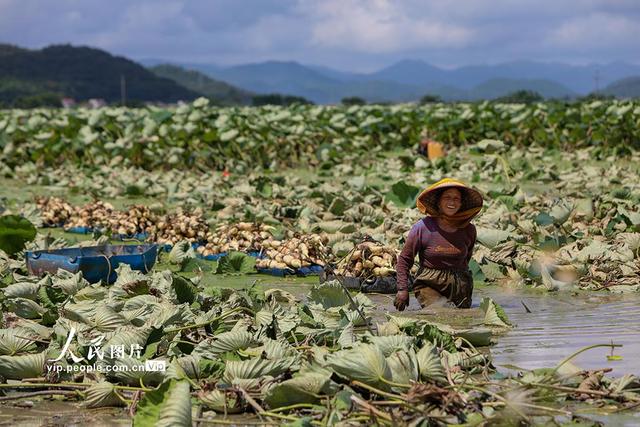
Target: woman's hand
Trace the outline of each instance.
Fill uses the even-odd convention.
[[[399,311],[404,311],[404,310],[407,306],[409,303],[409,292],[406,290],[401,290],[403,291],[398,291],[395,298],[394,303],[395,308]]]

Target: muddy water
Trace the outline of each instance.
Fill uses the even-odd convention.
[[[611,350],[607,348],[599,348],[590,350],[578,356],[572,361],[582,369],[613,368],[612,375],[619,376],[627,373],[640,375],[640,294],[612,295],[604,293],[576,294],[565,293],[543,294],[520,291],[516,294],[502,291],[498,288],[487,288],[478,292],[473,299],[477,304],[482,296],[489,296],[502,305],[509,317],[517,326],[497,339],[497,344],[490,349],[496,366],[511,364],[530,369],[553,366],[572,353],[589,345],[613,343],[624,345],[614,350],[614,354],[622,356],[622,360],[610,361],[606,359]],[[532,313],[527,313],[522,302],[530,309]]]
[[[377,305],[377,309],[373,316],[375,321],[385,320],[385,313],[415,317],[459,327],[482,326],[483,314],[478,307],[483,297],[490,297],[502,306],[509,318],[517,326],[494,338],[496,344],[490,348],[494,363],[500,371],[509,371],[507,365],[514,365],[526,369],[553,367],[566,357],[582,348],[590,345],[616,343],[624,346],[614,350],[614,355],[622,356],[622,360],[609,361],[606,356],[611,354],[610,348],[596,348],[583,353],[571,361],[581,369],[594,369],[611,368],[613,376],[621,376],[628,373],[640,376],[640,294],[617,295],[601,292],[552,293],[527,289],[510,289],[497,286],[480,286],[474,291],[472,309],[462,310],[441,307],[423,310],[412,296],[406,312],[398,313],[392,305],[393,295],[368,294]],[[291,286],[278,286],[298,295],[304,295],[310,286],[301,283]],[[523,301],[532,313],[527,313]]]

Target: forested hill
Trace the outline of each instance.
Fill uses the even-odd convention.
[[[185,68],[168,64],[163,64],[149,68],[152,72],[161,77],[169,78],[184,87],[199,93],[213,100],[216,104],[225,105],[251,105],[252,99],[255,94],[226,83],[222,81],[211,78],[204,74],[198,71],[185,69]]]
[[[49,93],[81,100],[100,98],[110,102],[118,102],[121,98],[121,81],[124,80],[127,100],[132,101],[173,102],[180,100],[191,100],[200,96],[197,92],[184,88],[172,80],[158,76],[144,67],[128,59],[112,55],[102,50],[86,47],[76,47],[68,45],[54,45],[38,50],[29,50],[14,46],[0,44],[0,102],[9,106],[18,98]]]

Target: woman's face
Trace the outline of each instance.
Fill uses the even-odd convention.
[[[451,216],[457,213],[461,207],[462,203],[462,195],[459,189],[451,188],[444,191],[441,195],[438,204],[439,211],[446,216]]]

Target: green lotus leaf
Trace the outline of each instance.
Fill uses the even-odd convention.
[[[338,351],[327,358],[327,366],[331,368],[341,376],[351,380],[357,380],[372,386],[384,389],[389,389],[385,380],[390,381],[392,375],[387,363],[385,357],[380,348],[373,344],[362,344],[352,349]]]
[[[158,388],[150,392],[145,393],[143,398],[138,405],[136,414],[132,422],[134,427],[170,427],[178,426],[187,427],[192,425],[192,410],[190,390],[190,384],[186,381],[180,381],[172,380],[163,384]]]
[[[12,256],[24,249],[27,242],[31,241],[36,237],[37,231],[33,224],[26,219],[16,215],[5,215],[0,217],[0,250],[1,250]]]
[[[386,358],[387,364],[391,373],[393,382],[399,384],[410,384],[419,380],[419,366],[415,350],[411,349],[409,351],[401,350],[394,351],[391,355]],[[399,388],[398,391],[407,390],[403,388]]]
[[[408,351],[412,346],[414,342],[414,338],[406,335],[393,335],[391,336],[368,336],[363,338],[368,342],[377,346],[381,350],[385,357],[389,357],[393,353],[399,350]]]
[[[350,303],[349,297],[345,293],[345,291],[337,280],[332,281],[328,281],[318,285],[314,285],[307,297],[308,301],[314,303],[319,304],[326,309],[333,307],[341,307]]]
[[[189,241],[180,241],[174,245],[169,253],[168,257],[168,261],[172,264],[179,265],[184,265],[188,260],[196,258],[196,253]]]
[[[407,208],[415,206],[417,196],[420,192],[420,188],[406,184],[404,181],[399,181],[392,185],[390,191],[385,195],[386,200],[401,208]]]
[[[423,347],[417,352],[416,357],[420,378],[424,381],[430,382],[447,383],[446,373],[441,361],[440,355],[435,345],[428,342],[423,345]]]
[[[255,272],[255,265],[256,259],[241,252],[231,252],[220,259],[217,268],[216,273],[221,274],[247,274]]]
[[[492,299],[487,297],[483,297],[480,307],[485,313],[484,324],[494,326],[509,327],[513,326],[508,319],[502,307],[495,303]]]

